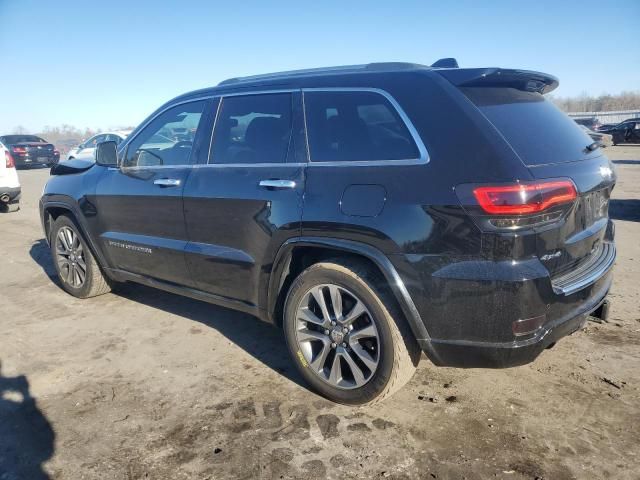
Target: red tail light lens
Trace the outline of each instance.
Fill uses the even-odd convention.
[[[14,160],[9,151],[5,151],[5,154],[6,168],[14,168],[15,166]]]
[[[518,215],[539,213],[553,206],[573,202],[577,197],[577,192],[573,182],[566,180],[560,180],[525,184],[477,187],[473,191],[474,196],[484,211],[493,215]]]
[[[13,152],[16,153],[26,153],[26,151],[27,151],[25,147],[21,147],[13,146],[12,149]]]

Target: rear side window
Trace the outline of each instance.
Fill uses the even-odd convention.
[[[404,122],[392,104],[380,93],[365,91],[305,91],[305,109],[311,161],[326,162],[400,160],[417,159],[420,154],[413,138]]]
[[[292,95],[288,93],[275,93],[224,97],[215,124],[210,162],[216,164],[234,164],[283,163],[287,161],[287,155],[292,138]]]
[[[505,138],[527,166],[575,161],[600,155],[598,150],[589,153],[586,149],[593,141],[580,126],[539,93],[526,92],[510,88],[475,87],[461,89],[465,94],[481,111]]]

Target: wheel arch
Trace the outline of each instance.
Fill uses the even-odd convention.
[[[79,232],[89,247],[98,264],[104,271],[108,272],[108,265],[102,251],[98,247],[89,233],[83,217],[80,212],[79,208],[68,203],[60,201],[50,201],[42,204],[42,223],[47,243],[50,244],[50,238],[52,223],[61,215],[66,215],[70,216],[78,228]]]
[[[402,310],[415,338],[420,339],[423,346],[427,345],[426,350],[431,350],[429,341],[430,337],[419,313],[404,283],[391,262],[383,253],[374,247],[354,241],[324,237],[298,237],[287,241],[280,248],[275,258],[269,280],[267,300],[267,315],[269,321],[279,326],[281,325],[283,308],[287,293],[291,284],[297,275],[313,263],[332,258],[344,256],[361,260],[367,263],[380,273]]]

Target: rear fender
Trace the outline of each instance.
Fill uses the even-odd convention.
[[[279,250],[273,263],[273,269],[269,278],[267,312],[270,321],[274,323],[278,299],[289,269],[294,249],[298,247],[318,247],[353,254],[364,257],[374,263],[383,275],[402,310],[416,339],[420,339],[420,343],[427,354],[432,360],[435,355],[431,347],[430,338],[424,323],[404,283],[391,262],[382,252],[372,246],[353,241],[323,237],[297,237],[289,240],[283,244]]]

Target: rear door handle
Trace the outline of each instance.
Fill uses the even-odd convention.
[[[291,180],[261,180],[258,186],[271,189],[292,189],[296,187],[296,182]]]
[[[177,179],[163,178],[162,179],[158,179],[154,180],[154,184],[157,185],[164,187],[171,187],[178,186],[181,184],[181,180]]]

